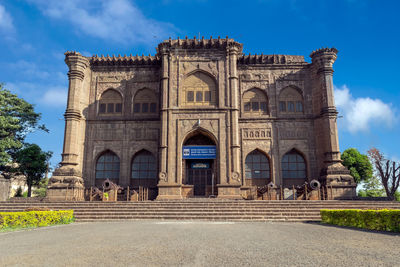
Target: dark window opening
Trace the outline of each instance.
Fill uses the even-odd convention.
[[[100,104],[99,113],[106,113],[106,104]]]
[[[189,102],[193,102],[194,100],[194,92],[192,91],[188,91],[187,94],[187,101]]]
[[[114,111],[114,103],[108,103],[107,106],[107,113],[113,113]]]

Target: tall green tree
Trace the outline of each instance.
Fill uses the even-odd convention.
[[[42,151],[38,145],[34,144],[26,144],[22,149],[18,150],[15,157],[18,164],[18,171],[26,176],[28,188],[28,197],[32,196],[31,195],[31,190],[33,185],[38,185],[43,178],[48,169],[48,162],[51,157],[52,152],[46,152]]]
[[[367,155],[361,154],[356,148],[350,148],[345,150],[342,154],[341,158],[344,166],[348,168],[356,183],[358,184],[361,182],[368,182],[372,178],[373,174],[373,167]]]
[[[9,90],[5,89],[3,84],[0,84],[0,171],[3,171],[7,163],[9,163],[16,151],[22,147],[26,136],[28,133],[38,129],[48,131],[44,125],[39,124],[41,118],[41,114],[34,111],[34,106],[31,104],[20,98],[16,95],[11,93]]]

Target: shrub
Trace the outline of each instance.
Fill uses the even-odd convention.
[[[375,230],[383,231],[400,232],[400,210],[364,210],[349,209],[345,210],[321,210],[321,217],[323,223],[332,224],[342,226],[347,226]]]
[[[23,194],[21,186],[19,186],[16,191],[14,197],[22,197],[23,195],[21,194]]]
[[[16,212],[0,212],[0,229],[5,228],[14,228],[35,227],[39,227],[52,225],[57,224],[67,224],[73,222],[74,219],[73,214],[73,210],[62,210],[58,211],[38,211]]]

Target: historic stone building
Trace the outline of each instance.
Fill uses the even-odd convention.
[[[78,189],[85,187],[98,186],[107,178],[124,187],[136,188],[140,186],[149,188],[153,199],[180,199],[189,197],[214,195],[220,198],[240,198],[254,191],[254,187],[267,185],[290,188],[315,179],[326,185],[332,185],[334,197],[350,197],[355,195],[355,185],[347,169],[341,165],[336,121],[337,115],[333,96],[332,67],[338,51],[334,48],[324,48],[311,52],[312,63],[306,62],[303,56],[283,55],[243,55],[241,43],[227,39],[187,39],[167,40],[159,44],[155,56],[100,56],[86,57],[76,52],[67,52],[65,61],[69,68],[69,91],[67,108],[65,114],[66,125],[61,167],[55,170],[49,184],[49,199],[63,199],[66,187]]]

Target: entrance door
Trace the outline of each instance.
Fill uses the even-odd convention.
[[[212,169],[189,169],[188,172],[188,182],[189,184],[193,184],[194,188],[194,195],[197,196],[206,196],[208,192],[207,193],[207,189],[212,185]]]

